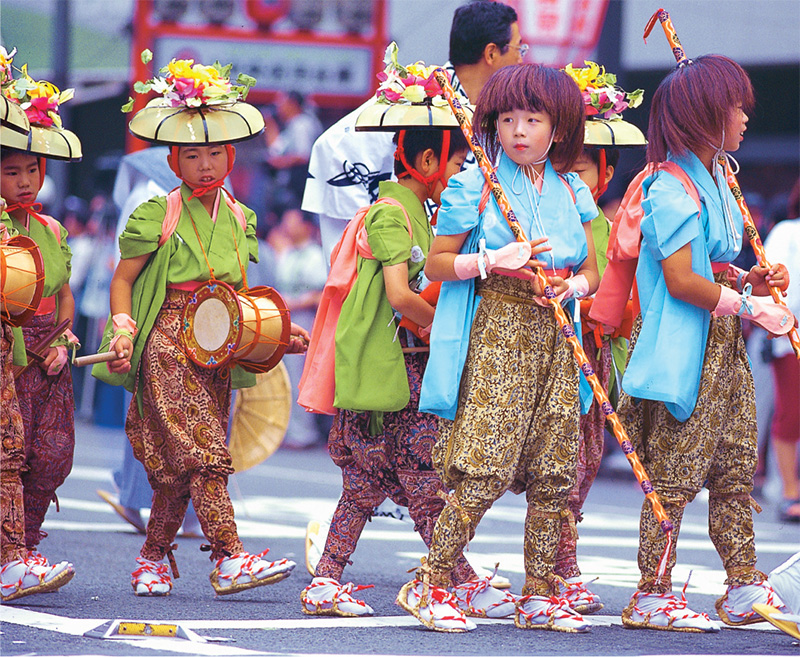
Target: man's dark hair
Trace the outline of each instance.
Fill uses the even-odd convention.
[[[457,8],[454,14],[450,34],[449,59],[453,66],[474,64],[479,61],[486,46],[490,43],[496,44],[504,53],[507,49],[511,38],[511,25],[518,21],[517,13],[512,7],[492,0],[474,0]]]

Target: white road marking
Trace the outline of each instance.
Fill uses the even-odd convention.
[[[420,622],[408,615],[350,618],[339,618],[326,616],[292,619],[227,620],[216,618],[198,620],[134,619],[138,622],[149,622],[161,624],[177,624],[195,631],[213,630],[217,631],[236,630],[325,630],[343,628],[377,628],[418,626]],[[106,623],[110,619],[78,619],[43,613],[15,607],[3,606],[0,610],[0,621],[77,636]],[[261,654],[250,650],[232,647],[228,644],[199,643],[178,639],[148,637],[141,639],[112,639],[141,647],[210,655],[225,654]],[[593,615],[586,618],[596,627],[622,626],[620,616]],[[769,631],[780,631],[766,622],[739,628],[722,627],[726,629]],[[475,618],[477,625],[513,625],[513,619],[487,619]]]

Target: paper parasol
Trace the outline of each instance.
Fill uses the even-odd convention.
[[[232,418],[229,448],[235,470],[241,472],[258,465],[274,453],[281,443],[288,425],[292,403],[290,378],[284,364],[280,362],[274,369],[262,374],[257,374],[257,383],[254,387],[241,389],[237,393]]]

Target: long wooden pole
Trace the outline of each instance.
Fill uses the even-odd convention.
[[[569,343],[580,369],[586,377],[599,404],[632,468],[645,496],[649,501],[662,530],[670,537],[673,527],[625,430],[611,404],[605,390],[596,375],[581,344],[546,275],[539,267],[533,271],[545,292],[545,296],[553,308],[562,333]],[[516,240],[521,242],[528,241],[487,156],[474,134],[470,120],[456,96],[445,71],[439,67],[434,74],[467,140],[498,204]]]

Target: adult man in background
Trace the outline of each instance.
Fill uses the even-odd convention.
[[[366,105],[375,101],[371,97],[366,103],[352,111],[324,132],[317,140],[312,149],[302,206],[302,210],[319,214],[323,250],[327,261],[346,224],[361,207],[371,204],[377,199],[379,181],[391,179],[394,159],[394,147],[391,133],[355,133],[355,120]],[[450,75],[453,87],[474,104],[485,83],[495,71],[507,65],[521,63],[529,47],[522,44],[516,11],[510,6],[491,0],[474,0],[456,9],[450,31],[449,60],[444,66]]]

